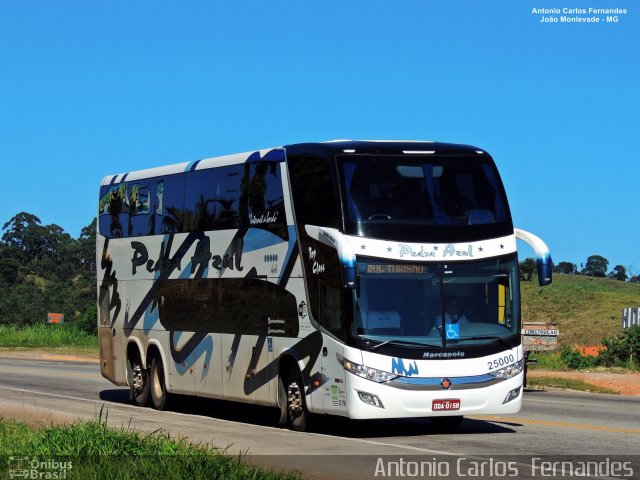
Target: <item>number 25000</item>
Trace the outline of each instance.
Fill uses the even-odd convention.
[[[488,362],[488,366],[490,371],[494,369],[495,369],[509,365],[515,362],[515,360],[513,354],[510,354],[505,356]]]

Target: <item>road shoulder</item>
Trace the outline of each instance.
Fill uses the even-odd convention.
[[[617,373],[617,372],[579,370],[577,371],[565,371],[534,369],[530,369],[527,374],[529,378],[544,377],[580,380],[586,383],[611,390],[625,396],[640,396],[640,372]]]
[[[0,358],[6,358],[27,359],[49,361],[81,362],[84,363],[99,363],[99,356],[97,352],[94,354],[70,352],[62,352],[56,349],[48,350],[24,349],[0,349]]]

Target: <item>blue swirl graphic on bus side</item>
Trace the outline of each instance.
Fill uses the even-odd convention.
[[[184,361],[180,362],[174,360],[178,356],[178,352],[182,353],[186,348],[189,342],[178,351],[176,345],[179,341],[181,337],[185,332],[170,332],[172,357],[175,363],[176,369],[180,375],[184,375],[196,362],[202,355],[206,354],[204,361],[206,367],[202,369],[201,380],[205,379],[210,369],[211,360],[213,353],[214,346],[212,337],[208,335],[202,339],[200,333],[194,333],[191,338],[196,337],[198,342],[192,350],[186,351],[187,357],[185,358],[179,357]]]

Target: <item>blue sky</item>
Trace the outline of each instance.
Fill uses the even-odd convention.
[[[23,210],[37,215],[44,224],[56,223],[76,238],[96,213],[99,182],[109,174],[292,143],[340,138],[369,139],[417,139],[472,144],[489,151],[496,160],[509,195],[515,224],[542,237],[549,245],[555,261],[584,262],[589,255],[599,254],[640,274],[640,225],[637,198],[640,164],[635,146],[640,133],[640,9],[630,0],[540,0],[425,0],[325,2],[261,1],[59,1],[6,0],[0,3],[0,181],[0,223]],[[542,24],[531,8],[628,8],[618,23]],[[526,246],[520,255],[533,256]]]

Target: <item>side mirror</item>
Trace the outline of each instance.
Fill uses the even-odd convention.
[[[517,238],[523,240],[533,248],[536,255],[536,259],[538,275],[538,281],[540,286],[545,286],[552,283],[552,271],[553,265],[549,249],[545,242],[535,235],[529,232],[516,228],[515,233]]]

